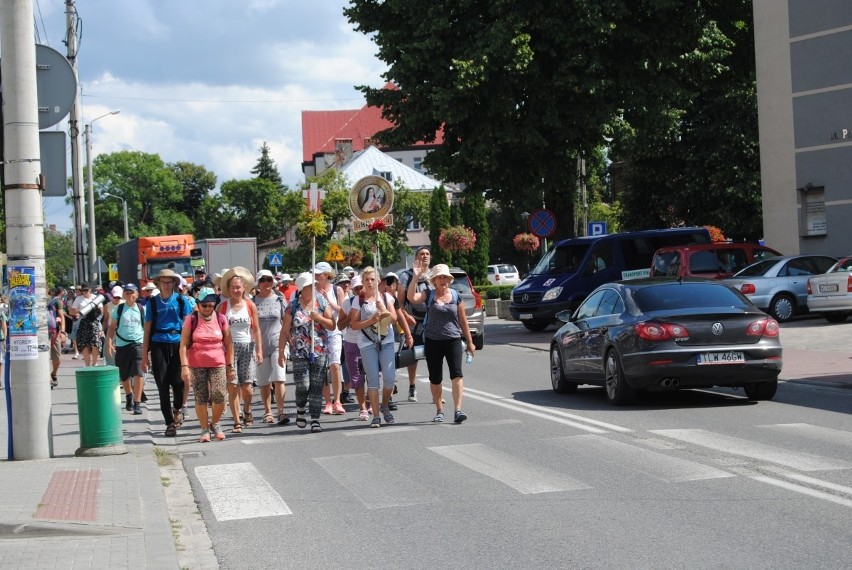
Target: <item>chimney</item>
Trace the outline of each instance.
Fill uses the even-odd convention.
[[[366,137],[365,139],[364,137],[364,147],[365,149],[375,145],[375,141],[370,137]]]
[[[340,167],[350,159],[353,153],[353,142],[351,138],[339,138],[335,140],[335,162],[338,167]]]

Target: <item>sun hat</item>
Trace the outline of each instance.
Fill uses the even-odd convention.
[[[148,282],[143,288],[143,290],[148,291],[153,291],[157,289],[157,288],[156,284],[152,281]]]
[[[282,273],[284,274],[280,274],[280,280],[283,282],[289,282],[293,281],[293,278],[287,273]]]
[[[181,277],[173,271],[169,269],[162,269],[158,275],[152,280],[157,287],[160,288],[162,279],[171,279],[176,287],[180,286]]]
[[[387,280],[392,278],[394,280],[398,281],[399,279],[398,275],[394,272],[387,272],[384,276],[384,280],[387,281]]]
[[[264,277],[268,277],[273,279],[274,280],[275,278],[271,271],[266,269],[262,269],[257,273],[256,277],[256,281],[258,282]]]
[[[350,283],[350,279],[348,275],[344,272],[345,273],[340,273],[337,277],[335,281],[339,284],[342,283]]]
[[[334,275],[334,271],[330,264],[324,261],[318,263],[314,266],[313,273],[316,274],[323,274],[321,273],[329,274],[332,278]]]
[[[231,280],[235,277],[240,277],[242,280],[246,290],[251,289],[254,285],[254,278],[247,268],[241,266],[237,266],[224,272],[220,281],[220,288],[224,291],[228,291]]]
[[[220,287],[221,280],[224,273],[228,271],[228,269],[224,269],[221,273],[214,273],[213,278],[214,287]]]
[[[111,296],[114,298],[120,298],[123,292],[123,291],[122,287],[118,286],[114,286],[111,290]]]
[[[297,278],[295,283],[296,285],[297,291],[301,291],[305,286],[310,285],[314,282],[314,277],[312,273],[308,272],[302,272]]]
[[[362,283],[361,276],[357,275],[353,277],[352,277],[350,281],[350,289],[354,290],[355,288],[362,287]]]
[[[128,291],[137,292],[138,290],[137,284],[129,283],[124,285],[123,289],[124,291]]]
[[[450,278],[450,283],[455,279],[450,272],[449,267],[445,264],[437,264],[431,269],[431,273],[429,279],[430,283],[433,283],[435,278],[439,276],[446,276]]]

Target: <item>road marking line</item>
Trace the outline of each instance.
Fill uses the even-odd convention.
[[[592,455],[597,460],[620,467],[626,467],[666,482],[679,482],[732,477],[736,477],[731,473],[696,462],[677,458],[598,435],[579,435],[556,438],[552,440],[563,446],[572,450],[578,448]]]
[[[779,431],[818,440],[835,445],[839,445],[847,447],[852,446],[852,434],[846,431],[822,427],[804,423],[791,423],[786,424],[762,425],[758,427]]]
[[[765,483],[792,491],[838,504],[843,506],[852,507],[852,500],[847,499],[834,495],[785,481],[762,475],[753,474],[748,476],[757,481]]]
[[[389,464],[368,453],[313,458],[327,473],[356,497],[369,510],[425,504],[437,503],[439,498],[412,481],[411,475],[398,472]]]
[[[281,497],[263,477],[251,463],[236,463],[201,466],[195,468],[195,473],[204,489],[214,515],[218,521],[238,520],[254,518],[290,515],[292,512]]]
[[[302,433],[296,432],[296,435],[291,435],[284,437],[243,438],[238,439],[241,444],[252,445],[276,443],[298,442],[302,443],[309,441],[317,440],[323,437],[319,434],[307,432]]]
[[[719,451],[774,463],[802,471],[816,471],[852,468],[852,463],[838,460],[826,459],[816,455],[798,452],[774,446],[761,444],[743,439],[710,432],[699,429],[673,429],[671,430],[651,430],[652,433],[702,446]]]
[[[381,429],[370,429],[368,422],[363,422],[362,427],[353,431],[348,431],[342,432],[346,437],[359,436],[369,436],[383,434],[390,434],[403,432],[418,431],[419,428],[412,426],[392,426],[383,424]]]
[[[446,446],[432,447],[428,449],[467,468],[494,479],[524,494],[566,491],[592,488],[586,484],[549,469],[530,463],[489,447],[483,444],[463,444]]]
[[[491,427],[505,425],[514,425],[522,423],[522,421],[517,419],[500,419],[502,420],[484,421],[478,421],[466,424],[467,426],[474,427]],[[443,428],[454,428],[458,425],[451,422],[445,422],[436,424]]]

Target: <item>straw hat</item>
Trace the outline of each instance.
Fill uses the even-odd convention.
[[[224,272],[220,281],[220,287],[224,293],[228,291],[231,280],[235,277],[239,277],[242,279],[245,289],[248,290],[254,286],[254,277],[247,268],[241,266],[237,266]]]
[[[433,283],[435,278],[439,276],[446,276],[450,278],[450,284],[455,279],[450,272],[449,267],[445,264],[438,264],[432,267],[430,277],[429,276],[430,283]]]
[[[166,279],[171,279],[174,283],[175,289],[179,286],[181,281],[181,277],[173,271],[169,269],[162,269],[158,275],[151,280],[160,288],[160,281],[165,278]]]

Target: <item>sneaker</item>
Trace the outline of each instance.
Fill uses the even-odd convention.
[[[358,420],[361,421],[367,421],[369,418],[369,413],[366,409],[362,409],[359,413]]]
[[[225,439],[225,435],[222,429],[221,428],[220,424],[217,423],[212,425],[212,429],[214,436],[216,440],[220,441]]]
[[[398,393],[398,386],[395,384],[393,388],[392,394],[395,395]]]
[[[395,423],[395,419],[393,415],[388,408],[386,408],[382,410],[381,411],[384,421],[387,424],[393,424]]]
[[[333,406],[331,402],[327,402],[323,408],[322,413],[322,414],[326,415],[330,415],[333,414]]]
[[[345,404],[356,403],[356,399],[351,393],[347,391],[343,391],[341,395],[341,401]]]
[[[208,430],[202,430],[201,435],[199,441],[202,443],[206,443],[211,441],[211,439],[210,434]]]
[[[398,410],[398,406],[391,398],[388,403],[388,408],[392,411],[396,411]]]
[[[340,402],[335,402],[333,405],[333,413],[337,415],[340,415],[345,414],[345,410]]]
[[[125,404],[125,409],[130,412],[133,408],[133,404],[132,395],[128,394],[126,395]]]
[[[414,384],[410,385],[409,384],[408,401],[412,402],[416,402],[417,400],[416,392],[416,388]]]
[[[76,360],[80,359],[80,355],[79,353],[75,353],[73,357],[72,355],[72,359]]]
[[[132,409],[133,416],[134,415],[140,415],[144,412],[142,412],[141,404],[139,403],[134,403]]]
[[[464,412],[460,410],[456,410],[454,416],[454,423],[459,424],[463,422],[467,419],[467,415]]]
[[[380,417],[376,416],[372,420],[370,424],[370,428],[379,428],[381,425],[381,421]]]
[[[444,413],[442,412],[437,412],[432,421],[438,423],[442,423],[444,420]]]

